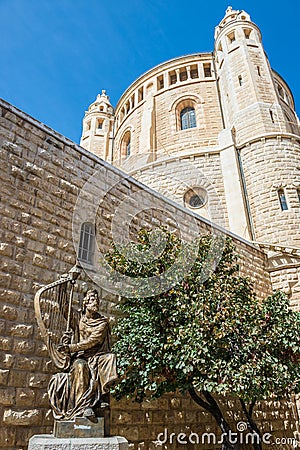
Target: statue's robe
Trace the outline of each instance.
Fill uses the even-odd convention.
[[[116,364],[116,358],[115,354],[111,353],[111,338],[109,322],[108,318],[98,314],[96,318],[88,318],[73,310],[71,321],[71,326],[74,332],[75,336],[79,334],[80,338],[78,343],[71,344],[70,349],[72,356],[70,371],[53,375],[49,382],[48,391],[50,402],[55,420],[69,420],[75,417],[83,416],[86,409],[100,406],[101,396],[109,391],[109,386],[117,379]]]

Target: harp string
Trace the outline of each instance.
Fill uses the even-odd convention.
[[[67,273],[62,275],[60,279],[44,287],[39,289],[35,295],[34,302],[35,312],[37,321],[40,328],[42,338],[46,344],[52,360],[57,367],[64,370],[68,368],[70,364],[70,357],[59,350],[58,346],[61,342],[62,335],[67,331],[68,325],[68,312],[71,312],[73,288],[76,280],[80,273],[80,267],[76,265]]]
[[[68,297],[67,295],[68,291],[67,287],[71,284],[66,281],[61,284],[50,288],[44,291],[40,302],[43,320],[45,325],[51,335],[52,343],[58,344],[63,334],[66,330],[66,319],[65,317]]]

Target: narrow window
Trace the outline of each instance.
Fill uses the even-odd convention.
[[[86,129],[88,132],[91,128],[91,121],[90,121],[89,122],[88,121],[86,125]]]
[[[130,103],[131,102],[127,101],[125,106],[126,108],[126,114],[129,112],[130,108]]]
[[[238,76],[239,85],[242,86],[243,84],[243,80],[241,75]]]
[[[204,72],[204,76],[206,77],[210,77],[212,76],[211,69],[211,64],[209,63],[204,63],[203,66]]]
[[[181,71],[180,74],[180,81],[184,81],[187,80],[187,72],[185,69]]]
[[[278,92],[280,97],[284,100],[285,97],[284,92],[284,88],[283,90],[282,86],[278,85]]]
[[[183,130],[196,127],[196,119],[195,112],[194,108],[190,107],[185,107],[180,113],[180,120],[181,130]]]
[[[283,189],[279,189],[278,191],[278,195],[281,208],[282,211],[287,210],[288,210],[288,207],[284,190]]]
[[[198,76],[198,68],[195,64],[194,66],[191,66],[191,72],[190,70],[191,78],[194,79],[198,78],[199,74]]]
[[[229,44],[232,44],[236,39],[234,30],[233,32],[229,33],[227,36]]]
[[[138,102],[142,101],[144,97],[143,87],[142,86],[139,90],[138,88]]]
[[[98,119],[97,122],[97,129],[98,129],[102,130],[103,128],[104,119]]]
[[[177,80],[177,76],[175,71],[173,71],[169,73],[169,84],[171,85],[176,84]]]
[[[258,76],[261,76],[261,73],[260,66],[257,66],[257,70]]]
[[[252,30],[250,29],[244,29],[244,34],[246,39],[250,39],[250,37]]]
[[[297,193],[299,204],[300,202],[300,189],[297,189]]]
[[[162,75],[158,77],[157,80],[157,89],[159,90],[164,88],[164,79],[163,75]]]
[[[84,262],[91,263],[93,263],[94,252],[95,242],[95,228],[93,224],[88,222],[84,223],[81,225],[80,239],[78,257],[78,259]]]
[[[271,109],[269,110],[272,123],[275,123],[274,119],[274,115],[272,110]]]
[[[104,111],[104,107],[102,105],[99,109],[100,112],[103,112]]]
[[[132,95],[131,100],[131,105],[133,109],[135,105],[135,97],[136,96]]]

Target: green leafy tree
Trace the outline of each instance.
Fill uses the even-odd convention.
[[[299,336],[300,314],[289,309],[288,301],[282,293],[278,292],[262,301],[258,299],[248,278],[239,275],[237,259],[232,242],[228,239],[224,241],[203,235],[199,241],[198,253],[192,268],[188,274],[167,291],[153,296],[124,298],[119,307],[122,314],[115,329],[117,339],[114,349],[118,358],[121,379],[115,390],[115,398],[130,397],[141,403],[146,398],[157,398],[165,393],[178,391],[184,394],[188,393],[197,404],[212,414],[224,436],[222,450],[239,448],[228,437],[233,432],[225,418],[217,399],[219,394],[237,397],[252,432],[260,433],[252,414],[256,402],[273,396],[282,397],[299,391],[300,368],[298,363],[300,351],[300,340]],[[173,265],[182,248],[182,242],[176,235],[164,230],[166,239],[164,249],[154,261],[142,262],[130,258],[131,244],[123,251],[115,247],[107,256],[108,263],[113,270],[117,282],[118,274],[148,280],[164,272]],[[152,244],[150,231],[141,230],[138,236],[138,248],[140,252],[148,252]],[[222,254],[217,264],[214,260],[214,254]],[[261,449],[261,442],[253,443],[255,449]]]

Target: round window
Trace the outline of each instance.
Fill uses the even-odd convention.
[[[185,206],[193,209],[197,209],[203,207],[207,201],[207,193],[204,188],[197,187],[193,187],[186,192],[184,196],[184,200]]]

